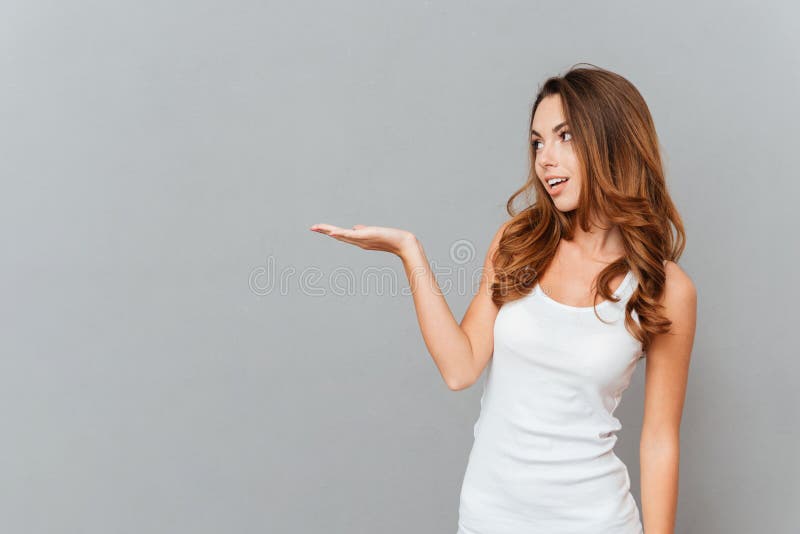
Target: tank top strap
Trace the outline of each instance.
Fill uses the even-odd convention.
[[[619,288],[613,294],[618,297],[622,300],[624,300],[630,297],[637,286],[638,285],[638,281],[633,271],[629,269]]]

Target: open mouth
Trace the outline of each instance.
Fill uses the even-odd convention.
[[[558,178],[555,178],[548,180],[548,185],[551,190],[554,190],[561,185],[566,183],[569,179],[568,177],[562,177]]]

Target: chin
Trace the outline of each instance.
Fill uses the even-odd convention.
[[[563,202],[555,201],[555,206],[560,212],[567,213],[576,210],[578,206],[577,202]]]

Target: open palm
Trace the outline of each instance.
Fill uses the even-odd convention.
[[[415,237],[411,232],[401,229],[377,226],[355,225],[350,229],[343,228],[328,224],[315,224],[308,229],[325,234],[338,240],[356,245],[363,249],[385,251],[401,256],[403,252],[413,245]]]

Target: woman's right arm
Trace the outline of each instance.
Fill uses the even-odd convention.
[[[411,289],[417,317],[426,346],[448,387],[453,390],[466,389],[478,380],[493,353],[493,337],[494,323],[499,310],[491,298],[490,284],[494,278],[494,271],[491,259],[507,223],[504,223],[495,235],[486,254],[479,288],[459,325],[439,288],[421,244],[416,238],[410,239],[399,255],[402,261]]]

